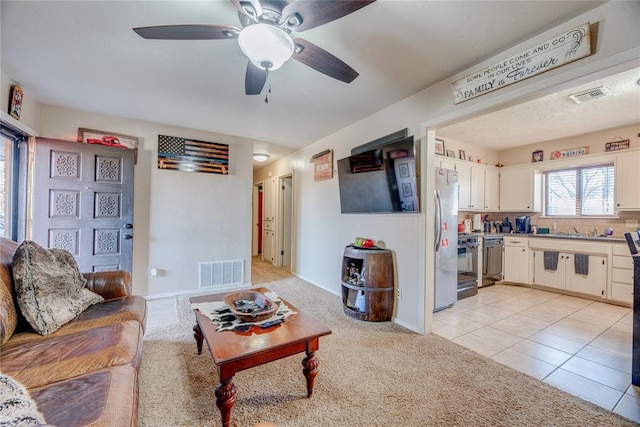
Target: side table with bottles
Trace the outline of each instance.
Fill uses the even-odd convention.
[[[393,314],[394,302],[394,269],[393,256],[390,250],[373,247],[359,247],[351,245],[345,247],[342,265],[342,288],[343,310],[348,316],[365,321],[390,321]]]

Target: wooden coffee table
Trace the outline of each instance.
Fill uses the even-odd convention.
[[[198,311],[194,310],[197,323],[194,327],[194,335],[200,355],[202,350],[203,339],[206,340],[219,375],[220,383],[215,390],[216,404],[221,413],[223,426],[228,427],[230,423],[231,411],[236,401],[236,385],[232,382],[236,372],[280,359],[302,352],[307,353],[302,362],[307,385],[307,398],[312,396],[315,377],[318,372],[319,361],[315,353],[319,348],[319,337],[331,334],[330,330],[302,313],[290,303],[281,300],[297,313],[286,318],[282,324],[266,329],[254,326],[247,332],[224,331],[216,332],[217,325]],[[192,303],[222,301],[226,293],[189,298]],[[251,290],[263,293],[270,291],[265,288],[255,288]]]

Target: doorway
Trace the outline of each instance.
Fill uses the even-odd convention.
[[[280,184],[281,194],[280,201],[281,201],[279,234],[280,248],[280,252],[279,265],[290,269],[292,264],[292,239],[293,217],[293,183],[292,174],[280,177]]]
[[[33,184],[33,240],[44,247],[64,249],[73,254],[82,273],[109,270],[121,270],[132,271],[133,242],[134,150],[41,138],[37,138],[35,146]]]
[[[253,204],[252,215],[253,219],[252,240],[252,256],[257,256],[262,253],[263,239],[262,240],[263,218],[263,182],[254,184],[253,191]]]

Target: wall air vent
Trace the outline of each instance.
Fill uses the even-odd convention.
[[[593,100],[604,97],[609,95],[609,91],[603,86],[594,88],[578,93],[570,95],[569,96],[572,100],[578,104],[591,100]]]
[[[233,285],[239,285],[243,284],[244,262],[243,260],[235,260],[231,261],[226,261],[204,262],[199,263],[199,288],[218,287],[223,287]]]

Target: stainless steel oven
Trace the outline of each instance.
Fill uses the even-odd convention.
[[[478,238],[473,235],[458,235],[458,254],[457,258],[458,270],[457,279],[457,290],[458,300],[478,294]]]

